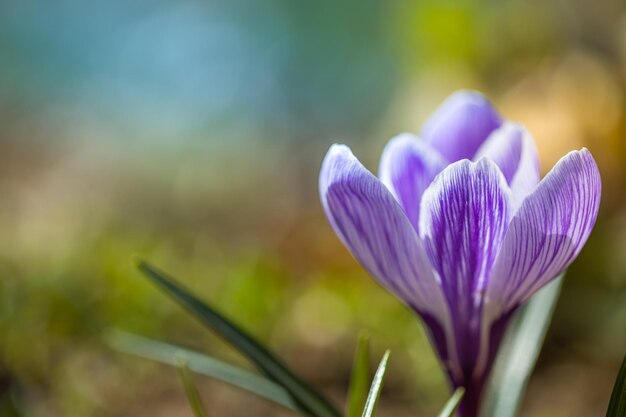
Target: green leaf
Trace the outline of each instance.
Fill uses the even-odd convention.
[[[369,336],[364,333],[360,333],[358,340],[353,365],[348,394],[346,417],[359,417],[364,406],[366,400],[368,388],[368,382],[370,377],[369,360]]]
[[[293,411],[302,412],[302,410],[294,399],[283,387],[268,379],[200,353],[177,346],[117,330],[106,332],[105,338],[109,345],[120,351],[172,366],[177,366],[177,358],[183,356],[186,361],[186,366],[194,372],[211,377],[244,390],[273,402]]]
[[[531,374],[535,365],[545,338],[562,285],[563,274],[536,294],[516,315],[510,325],[497,358],[484,401],[481,416],[486,417],[515,417],[518,412]]]
[[[374,376],[366,401],[365,406],[363,410],[362,417],[371,417],[374,415],[376,407],[384,381],[386,370],[387,365],[390,353],[388,349],[384,355]]]
[[[154,283],[200,320],[205,325],[216,332],[246,357],[271,379],[281,385],[291,394],[302,410],[315,417],[341,417],[341,415],[322,395],[315,391],[299,378],[250,335],[231,321],[211,307],[203,302],[167,275],[143,261],[139,261],[138,268]]]
[[[187,361],[183,353],[177,355],[176,360],[180,378],[187,397],[195,417],[208,417],[196,386],[187,366]]]
[[[465,393],[465,389],[462,387],[458,387],[447,402],[442,410],[438,415],[438,417],[453,417]]]
[[[606,416],[609,417],[626,417],[626,357],[625,357],[615,382]]]

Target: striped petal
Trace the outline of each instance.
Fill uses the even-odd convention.
[[[477,92],[469,91],[459,91],[450,96],[434,113],[425,123],[420,136],[428,143],[440,152],[450,163],[463,159],[471,159],[482,144],[492,132],[500,126],[502,122],[501,117],[484,96]]]
[[[588,149],[571,152],[562,158],[540,183],[534,192],[526,198],[511,222],[501,247],[487,290],[486,297],[488,320],[495,320],[499,316],[515,308],[567,268],[576,257],[589,237],[598,213],[601,191],[601,178],[596,164]]]
[[[422,195],[425,189],[430,185],[434,178],[447,164],[444,158],[434,149],[424,141],[411,134],[402,134],[389,141],[382,154],[379,169],[379,176],[381,180],[389,189],[400,204],[413,227],[417,230],[419,219],[419,212]]]
[[[536,187],[540,179],[540,173],[538,153],[533,139],[529,132],[521,125],[506,121],[502,126],[493,132],[476,153],[475,160],[485,157],[494,161],[501,169],[511,189],[511,202],[514,213],[522,202]]]
[[[457,350],[460,354],[459,363],[465,379],[471,378],[480,345],[482,295],[500,244],[504,236],[509,219],[509,191],[504,177],[495,163],[486,158],[476,162],[465,160],[452,164],[441,173],[423,195],[420,219],[420,232],[428,257],[441,278],[442,286],[451,311]]]
[[[356,259],[384,286],[394,293],[420,314],[430,330],[430,335],[444,362],[448,362],[447,355],[456,355],[449,344],[451,328],[450,316],[442,290],[417,234],[399,204],[384,184],[364,167],[345,145],[333,145],[328,152],[322,165],[319,183],[321,200],[325,212],[334,230]]]

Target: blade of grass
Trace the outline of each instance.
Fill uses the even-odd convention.
[[[384,355],[374,376],[366,401],[365,406],[363,410],[362,417],[370,417],[374,416],[375,411],[377,404],[383,385],[386,372],[386,369],[390,353],[388,349]]]
[[[458,387],[447,402],[442,410],[438,415],[438,417],[453,417],[465,393],[464,387]]]
[[[368,387],[368,381],[370,377],[369,360],[369,337],[366,333],[361,333],[358,338],[354,359],[348,394],[346,413],[346,417],[359,417],[364,406],[367,395]]]
[[[626,417],[626,357],[625,357],[615,382],[606,416],[609,417]]]
[[[176,358],[177,366],[180,378],[185,392],[195,417],[208,417],[196,386],[187,366],[187,361],[183,354],[178,354]]]
[[[177,346],[117,330],[105,333],[105,339],[112,348],[123,352],[171,366],[177,366],[176,358],[184,355],[187,367],[194,372],[205,375],[239,388],[266,399],[296,412],[302,412],[297,403],[289,393],[281,386],[270,380],[203,354]]]
[[[203,302],[167,275],[144,261],[138,261],[138,267],[143,274],[196,317],[205,325],[219,334],[234,347],[244,355],[271,379],[281,385],[289,392],[304,411],[315,417],[341,417],[340,413],[320,394],[314,390],[299,378],[250,335],[238,326],[214,309]]]
[[[519,311],[509,327],[496,361],[482,411],[481,416],[486,417],[516,417],[531,374],[534,368],[546,335],[562,285],[563,274],[539,292]]]

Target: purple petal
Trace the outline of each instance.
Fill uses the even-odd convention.
[[[436,305],[436,300],[441,299],[441,290],[415,231],[397,202],[386,187],[357,160],[346,146],[333,144],[324,160],[320,176],[320,193],[323,206],[327,216],[336,232],[357,260],[375,277],[409,304],[423,311],[431,312],[441,310],[443,305]]]
[[[400,204],[413,227],[417,230],[419,219],[419,211],[422,194],[431,183],[436,175],[447,165],[443,157],[425,142],[411,134],[402,134],[390,140],[382,154],[379,169],[379,176],[381,180],[390,190]]]
[[[584,150],[571,152],[560,160],[542,181],[533,193],[527,197],[510,223],[487,288],[487,310],[490,321],[515,308],[568,267],[581,250],[591,232],[598,212],[601,192],[601,179],[596,163],[588,150]]]
[[[510,184],[518,168],[522,151],[522,140],[523,132],[521,126],[515,124],[510,122],[505,122],[501,127],[493,131],[479,149],[476,154],[474,161],[484,157],[490,159],[496,163],[502,172],[508,183]]]
[[[423,195],[420,219],[420,232],[428,257],[441,278],[442,286],[452,314],[457,350],[460,355],[460,365],[466,379],[471,377],[481,341],[481,311],[482,293],[509,220],[509,191],[504,177],[495,163],[486,158],[476,162],[465,160],[452,164],[441,173]]]
[[[492,131],[498,128],[502,122],[501,118],[486,98],[477,92],[469,91],[459,91],[447,98],[428,120],[423,127],[421,136],[451,162],[463,159],[472,159],[478,149]]]
[[[501,169],[511,189],[512,197],[511,203],[514,213],[525,198],[534,190],[540,179],[540,172],[538,154],[533,138],[523,126],[510,122],[505,122],[502,126],[493,132],[479,149],[474,159],[485,157],[494,161]]]
[[[451,329],[449,312],[440,285],[425,253],[421,242],[401,207],[384,184],[364,167],[345,145],[332,145],[323,162],[319,180],[320,194],[324,210],[334,230],[356,259],[382,284],[422,315],[443,360],[447,362],[447,356],[457,354],[448,346]]]

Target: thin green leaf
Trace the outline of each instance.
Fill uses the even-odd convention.
[[[195,417],[208,417],[196,386],[187,366],[187,360],[183,353],[181,352],[176,355],[176,360],[180,378],[185,392]]]
[[[615,382],[606,416],[609,417],[626,417],[626,357],[625,357]]]
[[[188,368],[194,372],[211,377],[244,390],[273,402],[293,411],[302,412],[297,403],[293,398],[283,387],[268,379],[192,350],[121,331],[115,330],[107,333],[105,338],[109,345],[117,350],[171,366],[177,366],[176,357],[184,354]]]
[[[362,417],[370,417],[374,416],[375,411],[377,404],[382,388],[384,381],[386,370],[387,365],[390,353],[388,349],[384,355],[374,376],[366,401],[365,406],[363,410]]]
[[[558,299],[563,279],[563,274],[534,296],[517,314],[513,320],[505,337],[496,361],[483,406],[481,417],[515,417],[519,410],[529,379],[537,360]]]
[[[361,333],[358,339],[354,359],[348,394],[346,413],[346,417],[359,417],[364,406],[366,400],[368,389],[368,382],[370,377],[369,360],[369,337],[366,333]]]
[[[316,417],[341,417],[340,413],[320,394],[307,385],[250,335],[214,309],[197,298],[167,275],[143,261],[139,261],[138,268],[154,283],[200,320],[205,325],[216,332],[244,355],[271,379],[281,385],[289,392],[304,411]]]
[[[465,389],[462,387],[458,387],[449,399],[442,410],[438,415],[438,417],[453,417],[465,393]]]

